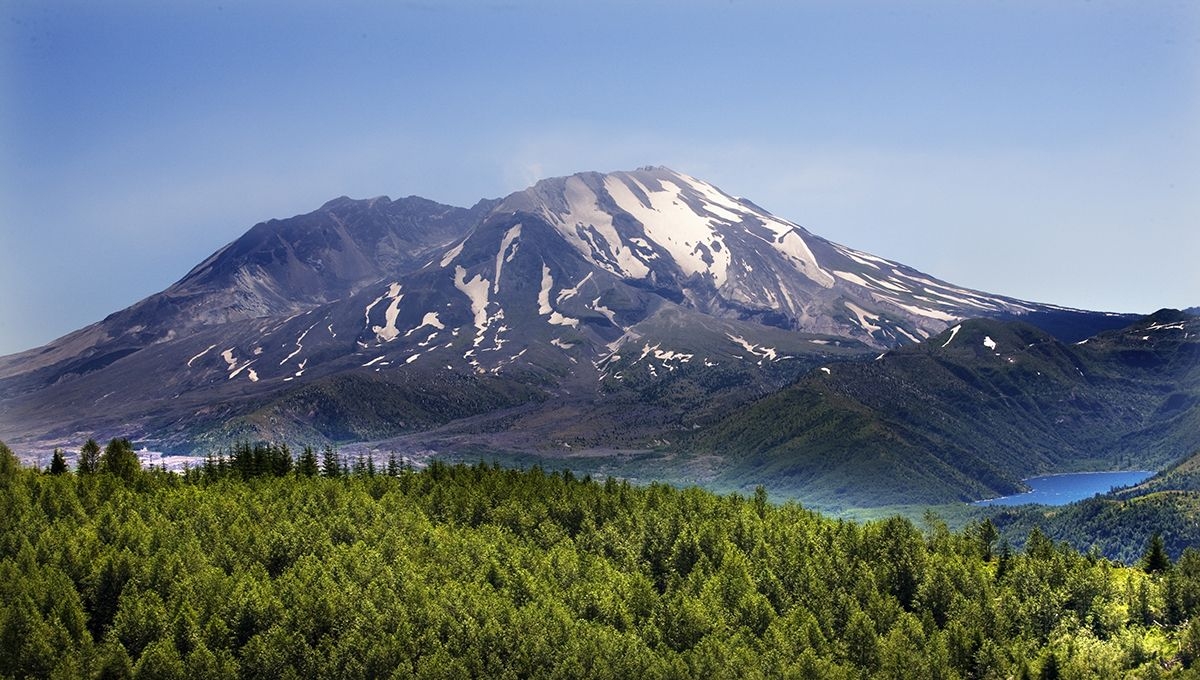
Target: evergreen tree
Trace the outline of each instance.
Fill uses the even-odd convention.
[[[1167,571],[1170,567],[1170,560],[1166,552],[1163,539],[1159,532],[1155,532],[1150,539],[1145,554],[1143,555],[1142,562],[1143,569],[1148,573],[1161,573]]]
[[[89,438],[80,449],[80,453],[77,464],[77,471],[81,474],[88,474],[97,472],[99,466],[100,448],[97,442],[93,438]]]
[[[315,453],[311,446],[306,445],[297,462],[296,469],[297,474],[307,477],[312,477],[317,475],[320,471]]]
[[[132,481],[140,470],[140,462],[129,440],[114,438],[106,447],[100,458],[99,467],[99,472],[111,474],[126,481]]]
[[[999,532],[989,516],[979,527],[978,534],[980,545],[981,553],[985,561],[990,561],[993,556],[993,546],[999,537]]]
[[[342,473],[342,467],[340,463],[336,452],[331,445],[326,445],[323,452],[322,469],[322,475],[326,477],[339,477]]]
[[[6,479],[11,477],[19,471],[20,467],[19,461],[9,447],[0,441],[0,478]]]
[[[52,461],[49,470],[50,474],[55,475],[60,475],[66,473],[68,470],[67,462],[60,448],[55,448],[53,454]]]

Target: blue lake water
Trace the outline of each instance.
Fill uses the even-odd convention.
[[[1094,472],[1061,474],[1033,477],[1023,481],[1033,490],[1026,493],[980,501],[975,505],[1017,505],[1031,503],[1050,505],[1063,505],[1079,500],[1089,498],[1098,493],[1104,493],[1115,487],[1127,486],[1137,484],[1153,475],[1153,471],[1122,471],[1118,472]]]

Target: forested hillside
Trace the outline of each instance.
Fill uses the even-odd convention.
[[[1190,547],[1200,546],[1200,451],[1136,486],[1062,506],[1024,506],[996,509],[991,516],[1003,535],[1009,536],[1015,544],[1035,526],[1054,539],[1065,541],[1081,551],[1097,550],[1100,554],[1129,563],[1136,560],[1151,536],[1158,533],[1168,554],[1177,558]]]
[[[1200,639],[1200,553],[1188,550],[1174,565],[1158,552],[1134,569],[1080,554],[1035,532],[1020,553],[1008,550],[989,522],[953,534],[934,519],[921,526],[899,518],[864,524],[826,519],[795,504],[773,505],[762,490],[750,497],[579,478],[571,474],[435,464],[422,471],[360,463],[348,470],[333,454],[250,446],[184,475],[140,469],[128,444],[117,439],[71,472],[57,459],[53,474],[25,468],[0,444],[0,677],[624,677],[921,677],[1196,677]]]

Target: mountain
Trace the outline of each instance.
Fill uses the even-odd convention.
[[[455,450],[581,455],[579,451],[670,449],[717,424],[731,431],[727,416],[836,361],[866,372],[877,355],[915,352],[966,318],[1021,319],[1058,333],[1057,342],[1072,342],[1131,323],[1135,317],[1060,308],[957,287],[895,262],[833,243],[701,180],[664,168],[645,168],[631,172],[587,173],[547,180],[504,198],[460,209],[417,198],[332,201],[311,214],[261,223],[201,263],[171,288],[44,347],[0,359],[0,437],[19,448],[76,447],[85,436],[130,436],[160,450],[187,452],[246,438],[312,442],[382,442],[415,454]],[[982,467],[986,481],[954,487],[981,492],[1011,483],[1010,471]]]
[[[968,500],[1015,493],[1022,478],[1042,473],[1119,467],[1164,466],[1200,446],[1200,318],[1164,310],[1120,331],[1111,331],[1071,345],[1027,324],[989,320],[964,321],[926,343],[887,352],[874,361],[835,364],[819,368],[791,386],[734,412],[688,441],[688,448],[697,455],[720,451],[727,464],[713,483],[742,490],[771,479],[777,489],[829,506]]]
[[[353,200],[344,197],[330,201],[314,212],[284,220],[272,220],[255,225],[246,234],[212,254],[172,286],[100,321],[40,348],[0,358],[0,379],[34,375],[34,382],[6,380],[0,397],[96,370],[148,346],[186,336],[192,329],[243,320],[295,314],[343,297],[380,278],[417,269],[431,255],[464,236],[492,204],[484,200],[470,210],[438,204],[422,198]]]

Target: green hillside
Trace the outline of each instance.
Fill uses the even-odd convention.
[[[920,345],[889,352],[873,362],[829,363],[787,388],[736,411],[685,443],[690,452],[723,456],[728,464],[716,485],[745,490],[760,482],[777,491],[829,508],[970,500],[1016,492],[1023,478],[1049,472],[1165,466],[1200,445],[1200,340],[1170,313],[1162,313],[1124,330],[1107,333],[1081,344],[1067,345],[1028,325],[994,321],[972,320]]]
[[[277,447],[248,448],[182,476],[156,470],[140,471],[126,442],[113,441],[92,473],[48,474],[21,468],[0,444],[0,677],[291,678],[437,677],[756,678],[1195,677],[1200,655],[1200,554],[1195,551],[1151,574],[1083,555],[1034,533],[1021,553],[1007,552],[981,524],[953,534],[937,522],[921,528],[899,517],[865,524],[829,520],[791,503],[776,507],[761,490],[750,497],[579,478],[569,474],[436,464],[421,472],[397,469],[348,475],[330,451],[318,476],[315,456],[303,455],[296,470]]]
[[[1053,539],[1067,542],[1080,551],[1094,551],[1107,557],[1131,563],[1139,559],[1151,534],[1160,534],[1168,555],[1177,558],[1187,549],[1200,546],[1200,452],[1136,486],[1059,507],[1032,506],[1005,508],[989,514],[1002,533],[1017,545],[1036,526]]]

